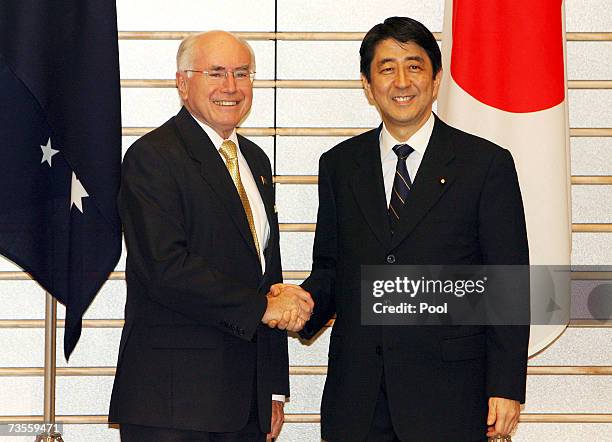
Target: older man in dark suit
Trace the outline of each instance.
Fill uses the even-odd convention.
[[[235,128],[251,108],[254,67],[253,55],[246,43],[226,32],[216,31],[189,37],[178,48],[176,83],[184,106],[175,117],[134,143],[125,156],[119,204],[128,250],[126,276],[128,289],[124,323],[109,420],[120,423],[122,441],[258,441],[277,437],[282,424],[284,397],[289,394],[287,332],[266,326],[262,322],[298,331],[312,312],[312,301],[305,293],[266,297],[270,285],[282,281],[279,247],[279,234],[270,162],[264,152],[252,142],[237,134]]]
[[[311,275],[301,286],[312,294],[316,306],[314,315],[301,334],[309,339],[336,313],[329,349],[329,366],[321,408],[322,437],[329,441],[474,441],[509,434],[518,422],[519,404],[524,400],[529,326],[444,325],[438,326],[365,326],[361,324],[360,265],[508,265],[528,263],[528,249],[522,201],[511,153],[492,143],[450,127],[431,112],[442,76],[440,51],[433,35],[421,23],[408,18],[392,17],[373,27],[366,35],[360,49],[363,86],[370,103],[376,106],[383,120],[382,126],[339,144],[321,157],[319,168],[319,206]],[[516,293],[516,303],[528,306],[528,293]],[[299,291],[297,287],[281,286],[286,290]],[[282,293],[280,285],[274,287],[274,293]]]

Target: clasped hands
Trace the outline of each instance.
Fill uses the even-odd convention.
[[[309,292],[303,289],[298,285],[277,283],[271,286],[267,296],[268,306],[261,321],[272,328],[297,332],[301,330],[310,318],[314,308],[314,303]]]

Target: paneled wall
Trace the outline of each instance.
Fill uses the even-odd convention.
[[[369,106],[359,85],[358,49],[363,32],[390,15],[407,15],[418,19],[436,33],[442,32],[443,0],[368,2],[349,0],[254,0],[173,0],[118,0],[119,38],[122,86],[123,150],[139,136],[165,121],[180,108],[173,81],[175,52],[184,33],[218,28],[243,33],[256,52],[257,70],[253,109],[240,130],[265,149],[275,169],[282,255],[286,279],[300,282],[309,270],[317,203],[316,178],[319,154],[346,138],[378,124],[379,118],[374,108]],[[608,0],[566,0],[567,56],[573,180],[572,192],[573,252],[573,265],[612,265],[612,62],[612,6]],[[599,323],[575,320],[554,344],[530,360],[527,402],[515,441],[612,441],[612,322]],[[119,441],[118,431],[105,424],[120,335],[125,297],[124,254],[117,268],[88,311],[82,338],[68,365],[58,349],[57,412],[65,422],[64,441]],[[0,373],[0,421],[8,421],[12,415],[42,415],[42,390],[44,294],[37,284],[13,272],[21,270],[6,260],[0,262]],[[329,329],[316,341],[307,345],[294,338],[290,339],[292,398],[286,407],[287,419],[280,441],[319,441],[319,404],[323,386],[329,336]],[[575,296],[602,284],[611,284],[612,274],[591,275],[575,274]],[[529,85],[529,67],[517,62],[516,71]],[[24,441],[32,438],[7,437],[3,441]],[[64,339],[61,320],[57,341]]]

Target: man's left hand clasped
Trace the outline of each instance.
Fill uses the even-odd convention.
[[[311,317],[314,307],[314,302],[309,292],[296,285],[279,283],[271,286],[267,295],[268,303],[268,307],[261,321],[271,328],[277,328],[295,332],[300,331]]]

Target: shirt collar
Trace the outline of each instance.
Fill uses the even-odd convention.
[[[206,133],[217,150],[219,150],[224,140],[214,129],[201,121],[194,117],[194,119]],[[227,139],[233,142],[238,147],[239,145],[235,128]],[[240,154],[240,148],[237,149]]]
[[[407,141],[401,142],[395,139],[388,131],[384,123],[380,134],[379,141],[381,153],[381,158],[385,158],[386,156],[391,154],[396,155],[391,151],[395,145],[402,144],[407,144],[415,150],[419,155],[423,156],[427,147],[433,131],[435,120],[433,112],[423,126],[416,131]]]

